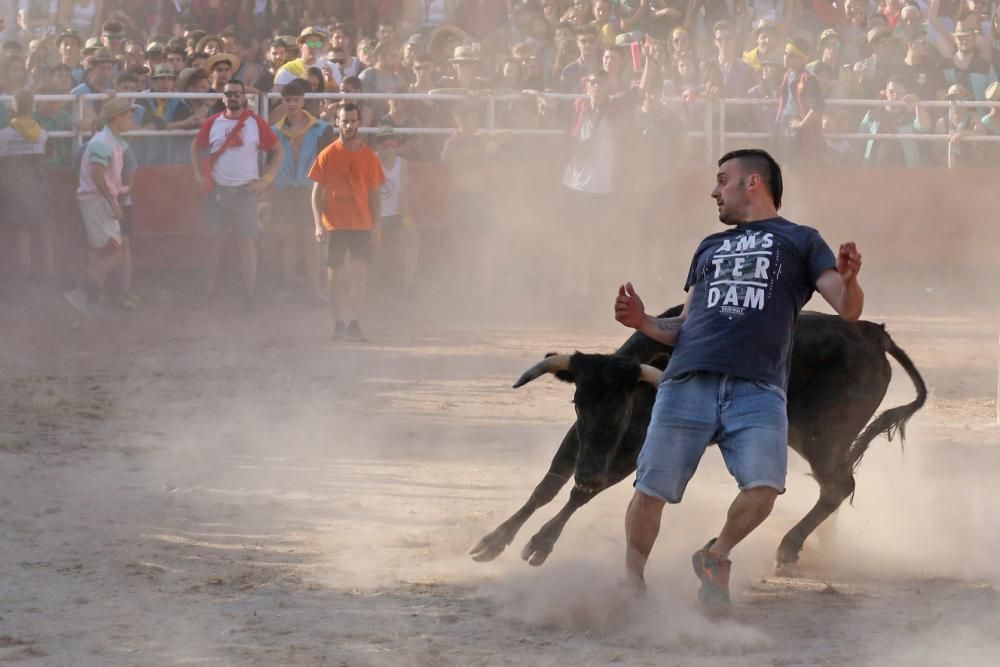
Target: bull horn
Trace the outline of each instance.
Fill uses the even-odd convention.
[[[659,385],[663,375],[663,372],[655,367],[645,364],[640,365],[641,370],[639,378],[639,382],[645,382],[655,387]]]
[[[513,385],[513,388],[518,388],[536,379],[542,375],[548,373],[554,374],[561,371],[565,371],[569,369],[570,356],[565,354],[558,354],[545,358],[523,373]]]

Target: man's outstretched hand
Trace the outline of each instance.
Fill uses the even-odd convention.
[[[631,283],[629,282],[620,286],[614,307],[615,311],[615,319],[623,325],[634,329],[638,329],[642,325],[645,318],[644,304],[641,299],[635,291]]]
[[[837,261],[837,270],[840,275],[843,282],[847,283],[856,280],[862,264],[862,257],[854,242],[849,242],[840,245]]]

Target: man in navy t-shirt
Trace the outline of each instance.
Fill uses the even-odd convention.
[[[717,201],[720,222],[730,227],[703,240],[694,255],[685,284],[687,299],[678,318],[658,318],[645,314],[643,304],[630,283],[620,287],[614,308],[617,321],[675,348],[659,388],[643,448],[639,456],[634,494],[626,515],[626,568],[631,582],[643,587],[645,565],[657,535],[664,503],[678,503],[707,446],[718,442],[728,468],[741,487],[720,534],[691,557],[701,584],[698,596],[709,611],[728,607],[729,552],[769,515],[776,497],[783,492],[787,463],[787,418],[786,391],[795,326],[800,310],[817,290],[844,319],[858,320],[865,300],[857,279],[862,260],[854,243],[842,244],[836,257],[816,230],[778,217],[783,187],[780,166],[763,150],[738,150],[722,156],[712,197]]]

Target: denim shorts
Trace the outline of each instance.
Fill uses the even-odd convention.
[[[659,386],[644,444],[638,458],[635,488],[643,493],[671,503],[679,502],[706,448],[715,442],[719,445],[727,468],[737,481],[741,490],[764,486],[784,493],[787,464],[787,402],[785,392],[777,385],[709,372],[694,372],[663,380]]]
[[[257,239],[260,234],[260,226],[258,216],[258,194],[245,186],[234,187],[216,186],[205,198],[205,225],[207,234],[214,236],[221,235],[229,224],[234,225],[236,235],[240,238]]]

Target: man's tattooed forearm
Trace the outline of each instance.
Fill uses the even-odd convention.
[[[671,332],[680,331],[683,322],[676,318],[659,318],[654,320],[657,330],[665,332]]]

